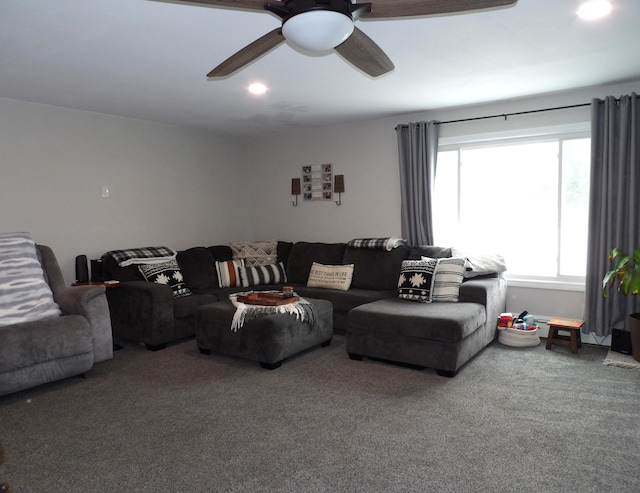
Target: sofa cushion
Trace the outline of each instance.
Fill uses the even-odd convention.
[[[310,270],[307,286],[325,288],[335,289],[344,291],[349,289],[352,280],[354,269],[353,264],[345,265],[326,265],[314,262]]]
[[[215,261],[225,261],[233,259],[233,251],[229,245],[217,245],[208,247],[208,249],[211,253]]]
[[[289,256],[287,267],[287,274],[288,282],[302,284],[306,285],[313,262],[317,262],[326,265],[335,265],[343,263],[343,258],[346,247],[346,243],[323,243],[297,242],[294,245]]]
[[[239,268],[245,266],[244,259],[237,260],[229,260],[221,262],[216,262],[215,265],[220,288],[241,286],[241,283],[239,273]]]
[[[177,298],[185,296],[190,296],[192,293],[185,284],[183,276],[176,260],[172,260],[166,263],[138,265],[139,269],[147,281],[169,286],[172,290],[173,296]]]
[[[277,240],[245,242],[230,242],[229,245],[233,252],[233,259],[244,259],[246,266],[262,266],[275,264],[277,261]]]
[[[94,345],[91,327],[86,318],[80,315],[66,315],[68,316],[55,317],[45,321],[35,321],[16,324],[2,328],[2,344],[0,344],[0,375],[7,376],[11,375],[10,387],[19,389],[31,387],[34,382],[42,383],[51,381],[87,371],[94,365]],[[2,383],[3,377],[0,381],[0,395],[8,393]]]
[[[216,296],[212,294],[202,294],[196,295],[184,297],[176,298],[175,297],[173,307],[174,319],[188,319],[196,316],[197,310],[200,306],[218,301]]]
[[[281,262],[263,266],[249,266],[239,267],[238,271],[240,279],[240,285],[243,287],[247,287],[261,285],[281,284],[287,282],[287,280],[284,266]]]
[[[427,259],[425,260],[406,260],[402,262],[400,275],[398,282],[398,297],[403,299],[425,303],[431,303],[433,295],[433,289],[437,260],[433,259]]]
[[[483,305],[476,303],[414,303],[398,298],[386,298],[354,308],[348,315],[348,326],[351,328],[388,333],[396,335],[450,342],[459,342],[474,332],[486,322],[486,311]]]
[[[131,281],[141,281],[146,280],[136,265],[132,265],[124,267],[120,267],[111,255],[103,255],[101,265],[102,263],[103,278],[106,280]]]
[[[282,262],[286,266],[288,262],[289,257],[294,244],[293,242],[287,242],[279,240],[277,246],[277,258],[278,262]]]
[[[299,295],[305,297],[323,299],[332,302],[334,313],[346,313],[358,306],[385,298],[396,296],[397,290],[376,290],[356,289],[352,288],[347,291],[294,285],[294,291]]]
[[[398,278],[402,262],[408,257],[409,251],[409,247],[402,245],[390,251],[367,249],[348,247],[345,251],[341,264],[354,264],[354,273],[351,288],[363,289],[392,290],[397,288]]]
[[[211,251],[204,247],[194,247],[177,253],[177,261],[184,277],[185,284],[192,290],[201,290],[219,286],[214,260]]]

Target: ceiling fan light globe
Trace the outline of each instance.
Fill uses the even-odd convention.
[[[583,3],[578,10],[577,13],[579,17],[585,20],[596,20],[606,16],[610,13],[612,9],[612,3],[608,0],[590,0]]]
[[[339,12],[322,10],[316,10],[298,14],[286,20],[283,25],[282,32],[285,38],[301,48],[312,51],[323,51],[331,49],[343,43],[352,33],[354,28],[352,19],[348,16]]]

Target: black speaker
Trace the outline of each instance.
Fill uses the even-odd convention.
[[[76,282],[88,282],[89,280],[88,268],[87,259],[86,255],[80,255],[76,257],[75,262]]]
[[[91,281],[95,282],[99,282],[104,281],[102,259],[91,259]]]
[[[611,350],[617,352],[628,355],[632,354],[632,350],[630,332],[619,329],[614,328],[612,331],[611,346]]]

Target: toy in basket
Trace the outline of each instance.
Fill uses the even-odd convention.
[[[502,313],[499,318],[498,323],[499,336],[498,341],[502,344],[514,347],[530,347],[539,345],[540,339],[538,332],[538,327],[536,319],[532,315],[528,315],[528,312],[524,311],[518,317],[514,317],[512,313]]]

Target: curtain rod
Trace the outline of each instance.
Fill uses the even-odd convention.
[[[551,111],[574,108],[590,106],[592,103],[583,103],[579,104],[532,110],[499,114],[461,119],[452,120],[439,122],[439,121],[432,122],[437,125],[441,125],[489,119],[498,118],[504,118],[506,121],[508,117],[529,114]],[[400,124],[395,127],[397,128],[408,128],[408,124]]]
[[[435,124],[442,125],[446,124],[466,122],[471,121],[488,119],[497,118],[504,118],[506,121],[508,117],[512,116],[516,116],[551,111],[576,108],[581,107],[590,106],[592,103],[583,103],[579,104],[532,110],[508,113],[462,119],[452,120],[440,122],[434,122]]]
[[[497,118],[504,118],[506,121],[508,117],[551,111],[576,108],[589,106],[593,103],[583,103],[579,104],[569,105],[541,109],[516,112],[469,118],[452,120],[439,122],[434,120],[434,124],[440,125],[465,122]],[[395,128],[407,128],[408,124],[400,124]],[[615,98],[616,103],[620,102],[620,98]]]

